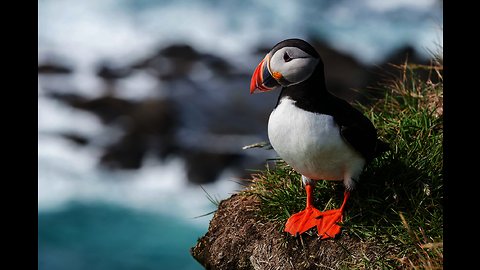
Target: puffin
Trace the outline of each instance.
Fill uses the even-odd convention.
[[[301,39],[294,38],[284,40],[276,44],[259,63],[252,75],[249,94],[265,92],[281,88],[278,100],[268,119],[268,138],[272,147],[280,157],[299,174],[306,192],[306,205],[305,209],[290,216],[285,225],[284,231],[294,236],[302,234],[315,226],[320,239],[333,238],[340,233],[346,203],[364,168],[370,161],[388,149],[388,144],[378,138],[376,129],[370,120],[346,101],[329,92],[326,87],[324,65],[321,57],[311,44]],[[342,181],[345,188],[343,202],[339,209],[333,209],[321,212],[313,204],[313,193],[315,182],[320,180]]]

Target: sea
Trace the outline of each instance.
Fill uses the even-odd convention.
[[[190,254],[190,249],[207,230],[217,202],[242,189],[234,172],[225,170],[214,183],[199,185],[188,182],[183,159],[172,157],[162,161],[148,155],[139,170],[109,170],[97,165],[101,145],[121,135],[117,129],[105,127],[97,117],[84,111],[76,110],[46,95],[46,88],[60,88],[89,97],[98,96],[102,84],[94,74],[94,67],[103,59],[113,59],[120,65],[153,53],[160,44],[186,43],[199,50],[220,56],[241,69],[251,70],[253,51],[262,46],[270,47],[282,39],[293,37],[306,38],[315,37],[369,65],[379,64],[387,55],[404,46],[411,45],[421,56],[428,57],[443,44],[443,2],[435,0],[300,0],[296,1],[238,0],[81,0],[38,0],[38,63],[48,58],[64,59],[77,71],[67,79],[59,77],[39,78],[38,89],[38,270],[69,270],[174,269],[185,270],[204,269]],[[123,87],[130,90],[122,97],[134,100],[151,94],[146,90],[155,87],[156,82],[150,78],[139,76]],[[56,135],[63,132],[76,132],[93,141],[85,147],[74,144]]]

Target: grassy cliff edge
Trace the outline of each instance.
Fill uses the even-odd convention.
[[[441,61],[436,61],[430,66],[406,64],[397,67],[401,75],[380,85],[382,96],[367,106],[357,105],[376,126],[381,138],[390,144],[391,149],[368,165],[361,177],[360,181],[347,206],[342,233],[337,239],[323,241],[318,238],[314,229],[296,238],[283,233],[283,226],[290,215],[303,209],[305,205],[305,192],[301,184],[300,175],[280,160],[267,163],[267,168],[252,175],[251,183],[245,190],[221,203],[210,225],[209,231],[192,250],[192,255],[208,269],[281,269],[435,269],[443,268],[443,82]],[[314,204],[322,210],[338,207],[343,197],[343,186],[339,183],[317,181]]]

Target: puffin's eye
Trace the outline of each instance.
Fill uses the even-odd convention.
[[[289,53],[285,52],[283,58],[285,62],[288,62],[292,60],[292,58],[287,54]]]

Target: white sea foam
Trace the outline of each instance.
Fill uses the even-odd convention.
[[[114,172],[100,169],[96,162],[100,153],[97,148],[87,147],[79,147],[65,140],[49,136],[39,136],[38,153],[38,211],[52,211],[64,208],[73,202],[106,202],[144,211],[158,212],[176,216],[184,220],[204,226],[209,219],[195,219],[195,217],[208,213],[214,209],[214,205],[208,200],[207,195],[200,186],[189,184],[186,177],[183,160],[176,158],[170,159],[163,163],[148,157],[142,169],[134,171],[122,171]],[[217,182],[202,186],[210,195],[219,199],[225,199],[232,193],[241,188],[234,180],[233,175],[225,172]]]
[[[368,62],[377,61],[403,42],[413,42],[413,37],[429,36],[431,32],[437,32],[431,27],[433,22],[442,24],[440,4],[433,0],[414,1],[410,0],[382,1],[373,0],[363,1],[341,1],[337,4],[302,1],[269,2],[263,1],[225,2],[199,1],[143,1],[137,4],[133,1],[95,0],[74,1],[62,0],[44,0],[39,5],[39,54],[52,51],[70,58],[74,58],[77,66],[89,66],[99,59],[106,58],[127,62],[149,54],[160,44],[166,45],[172,42],[185,42],[202,51],[229,58],[233,63],[246,64],[247,57],[259,44],[269,46],[282,39],[292,37],[306,38],[311,34],[315,34],[342,50],[354,53],[361,61]],[[416,12],[417,17],[395,18],[381,14],[402,9],[408,9]],[[428,47],[435,46],[430,39],[424,39],[423,44],[413,43],[414,46]]]
[[[91,138],[98,136],[104,128],[97,117],[87,112],[77,110],[56,100],[40,97],[38,100],[38,125],[39,133],[48,133],[52,134],[55,133],[68,132],[75,133]]]
[[[438,0],[397,0],[393,1],[375,0],[366,0],[365,3],[367,7],[373,10],[380,12],[390,11],[395,10],[401,8],[408,8],[412,9],[423,10],[427,9],[434,8],[436,4],[440,4]]]
[[[117,80],[116,90],[114,94],[116,96],[123,99],[132,100],[136,101],[148,99],[156,99],[161,98],[166,96],[167,94],[160,81],[151,75],[144,71],[139,71],[126,78],[121,79]]]

